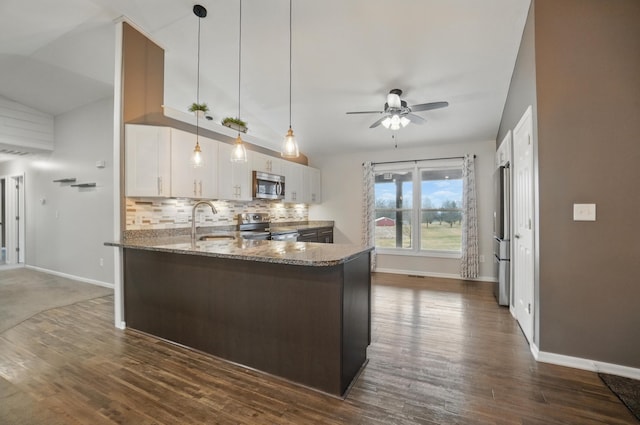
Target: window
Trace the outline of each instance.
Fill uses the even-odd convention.
[[[411,163],[383,164],[376,165],[374,169],[375,181],[375,247],[380,250],[392,250],[399,253],[426,253],[459,254],[461,250],[463,212],[462,207],[462,162],[458,160],[436,160]]]

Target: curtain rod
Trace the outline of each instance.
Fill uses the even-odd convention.
[[[460,159],[464,159],[464,156],[456,156],[454,157],[450,157],[430,158],[426,159],[408,160],[389,161],[381,162],[372,162],[372,165],[386,164],[401,163],[411,163],[411,162],[415,163],[423,161],[439,160]],[[474,153],[473,158],[476,158],[476,155]]]

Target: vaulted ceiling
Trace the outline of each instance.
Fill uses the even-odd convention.
[[[311,1],[293,0],[292,123],[302,151],[310,156],[340,151],[379,150],[393,147],[390,129],[369,127],[380,115],[345,115],[347,111],[382,110],[388,90],[400,88],[408,105],[437,101],[449,101],[449,108],[417,113],[428,121],[423,125],[410,124],[396,133],[400,148],[432,144],[495,140],[530,0],[337,0]],[[0,5],[0,95],[55,116],[113,94],[115,38],[114,21],[123,16],[165,49],[165,106],[184,111],[196,98],[197,18],[192,12],[193,0],[46,0],[4,0]],[[285,0],[243,0],[242,44],[241,117],[249,122],[250,134],[276,150],[289,125],[289,2]],[[209,13],[201,22],[201,65],[200,100],[209,103],[215,121],[238,114],[238,70],[239,0],[199,0]]]

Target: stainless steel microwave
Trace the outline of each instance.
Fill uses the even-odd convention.
[[[284,199],[285,195],[285,177],[283,176],[257,171],[253,171],[253,198],[258,199]]]

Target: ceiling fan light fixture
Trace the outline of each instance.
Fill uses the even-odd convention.
[[[400,117],[400,124],[402,127],[406,127],[411,121],[407,118],[405,116],[401,116],[403,117]]]
[[[387,103],[389,108],[401,108],[402,104],[401,105],[401,100],[399,95],[395,93],[389,93],[387,96]]]
[[[385,128],[389,129],[391,125],[391,118],[392,117],[388,116],[387,117],[383,119],[381,123]]]

